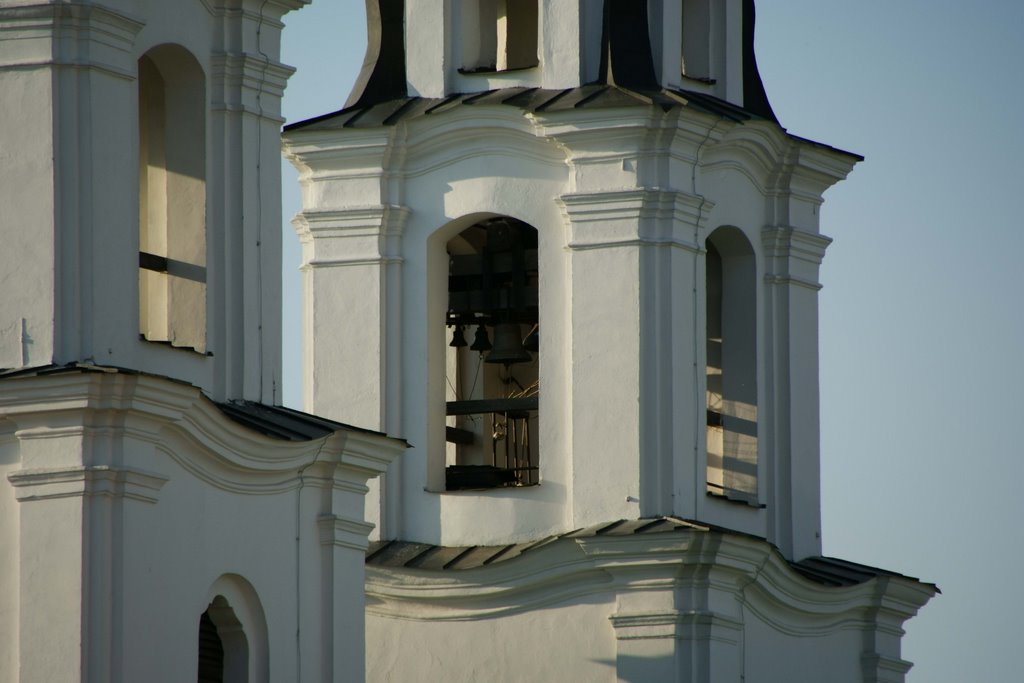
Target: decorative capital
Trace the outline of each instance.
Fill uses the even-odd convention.
[[[16,499],[20,502],[73,497],[97,497],[124,498],[149,503],[157,502],[160,490],[169,479],[164,476],[132,469],[121,469],[105,466],[84,466],[77,467],[34,469],[19,470],[9,473],[7,478],[15,489]]]
[[[357,550],[364,553],[368,547],[368,536],[376,526],[366,522],[343,518],[330,514],[325,514],[318,518],[321,545],[341,547]]]

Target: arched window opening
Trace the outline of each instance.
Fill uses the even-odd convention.
[[[463,48],[463,72],[503,71],[535,67],[538,63],[538,0],[465,0],[462,4]]]
[[[753,250],[742,232],[735,228],[719,228],[708,239],[706,245],[706,316],[707,488],[709,493],[753,504],[757,501],[757,461],[758,447],[756,321],[756,265]]]
[[[224,657],[223,644],[207,610],[201,615],[199,628],[198,657],[198,683],[223,683]]]
[[[201,67],[188,52],[179,46],[163,45],[149,51],[138,62],[139,131],[139,298],[140,331],[143,339],[206,352],[206,104],[205,81]]]
[[[445,322],[451,332],[446,365],[446,488],[450,490],[532,485],[538,483],[539,319],[538,305],[537,231],[526,223],[510,218],[495,218],[479,222],[449,240],[448,302]]]
[[[200,618],[198,640],[198,668],[197,679],[198,683],[246,683],[249,679],[249,650],[248,641],[241,624],[234,611],[223,596],[217,595]]]
[[[713,24],[711,0],[683,0],[681,72],[685,77],[706,82],[715,82],[712,74],[711,53],[713,36],[712,29]]]

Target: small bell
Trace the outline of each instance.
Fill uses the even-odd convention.
[[[449,344],[450,347],[459,348],[467,346],[467,342],[464,336],[463,327],[462,325],[456,325],[454,328],[452,338]]]
[[[482,324],[478,324],[473,344],[470,347],[470,349],[482,353],[491,349],[492,346],[487,334],[486,327]]]

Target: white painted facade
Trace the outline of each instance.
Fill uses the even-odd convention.
[[[382,537],[450,545],[514,542],[621,518],[667,514],[704,521],[769,539],[793,560],[820,553],[817,325],[818,266],[830,240],[819,233],[818,210],[824,191],[847,174],[857,157],[790,136],[774,122],[753,120],[742,123],[681,106],[668,111],[652,107],[598,108],[535,114],[507,105],[473,104],[381,127],[287,132],[287,153],[300,170],[305,209],[295,220],[304,248],[306,307],[306,407],[315,413],[404,436],[414,448],[388,477],[381,504],[367,514],[379,519]],[[542,486],[467,493],[444,492],[446,242],[481,217],[512,216],[538,229],[541,327],[545,344],[541,357],[540,442]],[[721,226],[741,230],[757,260],[756,327],[757,489],[750,506],[706,496],[706,458],[705,242]],[[408,12],[426,11],[430,3],[410,2]]]
[[[843,588],[825,587],[798,576],[771,545],[753,539],[700,532],[562,539],[506,562],[481,568],[435,572],[367,567],[368,679],[376,681],[646,681],[784,683],[851,683],[903,681],[910,664],[899,657],[902,626],[933,593],[935,588],[902,577],[883,578]]]
[[[346,111],[285,129],[285,154],[299,170],[304,209],[293,221],[304,248],[306,408],[321,415],[405,437],[412,446],[366,499],[381,555],[371,554],[367,574],[368,675],[371,680],[902,681],[911,664],[900,659],[901,625],[934,595],[936,587],[880,571],[839,586],[810,582],[793,567],[820,554],[817,273],[830,239],[820,232],[819,213],[823,192],[846,176],[860,157],[787,134],[757,97],[760,81],[752,60],[752,5],[741,0],[646,4],[654,84],[633,90],[602,58],[615,52],[599,2],[538,0],[536,64],[503,69],[499,20],[493,61],[477,30],[486,2],[407,0],[404,4],[404,88],[377,90],[361,81]],[[452,441],[452,397],[460,398],[453,354],[451,282],[467,231],[498,217],[536,229],[540,388],[536,424],[539,485],[453,488],[448,477],[462,456]],[[571,532],[626,520],[694,520],[703,530],[615,537]],[[461,570],[457,559],[527,547],[538,546],[511,559]],[[738,107],[768,114],[737,116]]]
[[[370,524],[364,518],[366,482],[381,473],[405,446],[396,440],[273,407],[280,402],[280,97],[291,70],[279,62],[280,18],[305,0],[110,0],[104,3],[7,0],[0,9],[0,415],[0,681],[189,681],[203,671],[202,620],[208,617],[223,653],[207,681],[364,681],[363,568]],[[227,416],[233,409],[257,416],[241,423]]]
[[[280,403],[280,233],[275,216],[280,214],[279,169],[280,98],[291,69],[278,62],[282,14],[305,4],[304,0],[165,2],[161,0],[114,0],[102,3],[19,0],[4,2],[0,19],[0,88],[4,92],[0,146],[5,151],[0,202],[5,208],[0,220],[6,246],[0,254],[0,273],[18,287],[6,287],[0,306],[0,369],[84,360],[142,370],[188,380],[220,401],[230,397]],[[190,219],[166,206],[171,225],[197,221],[205,228],[206,252],[196,265],[207,268],[205,339],[198,354],[140,340],[139,290],[140,142],[138,73],[141,57],[158,59],[161,47],[172,46],[194,64],[202,111],[171,144],[205,136],[199,183],[206,189],[186,195],[198,216]],[[183,118],[175,94],[168,95],[167,119],[173,129]],[[177,172],[168,159],[166,175],[181,179],[193,170]],[[186,70],[173,65],[164,72],[169,82]]]
[[[199,618],[219,595],[231,609],[218,627],[225,646],[225,681],[363,680],[362,573],[368,526],[361,515],[366,481],[384,469],[400,448],[383,437],[348,430],[305,442],[283,442],[248,430],[229,420],[195,387],[159,378],[87,366],[72,371],[4,379],[0,384],[0,475],[0,538],[6,551],[0,559],[0,678],[7,681],[195,681]],[[232,625],[244,635],[240,645],[229,642]]]

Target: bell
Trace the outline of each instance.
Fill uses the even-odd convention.
[[[492,348],[492,346],[487,334],[486,328],[483,324],[479,324],[476,331],[474,341],[470,348],[472,350],[477,351],[482,353]]]
[[[465,338],[462,325],[456,325],[454,328],[452,338],[449,347],[460,348],[467,346],[467,342]]]
[[[518,324],[512,323],[500,323],[495,326],[495,338],[493,348],[485,359],[486,363],[501,363],[507,366],[518,363],[529,362],[533,359],[527,350],[523,348],[520,328]]]

